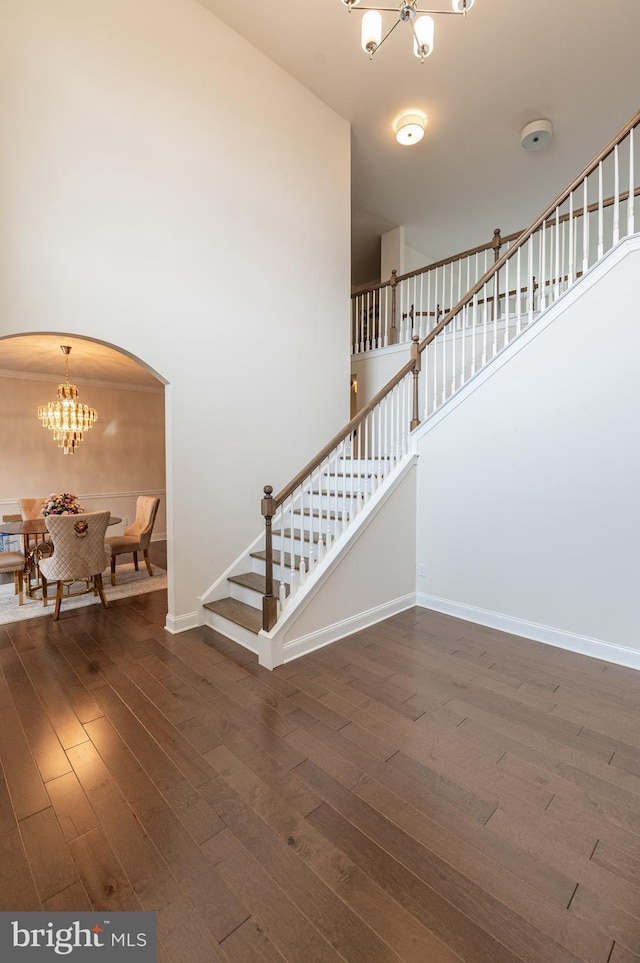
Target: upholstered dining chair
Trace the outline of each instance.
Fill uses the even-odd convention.
[[[41,497],[33,498],[23,498],[18,500],[18,505],[20,510],[21,516],[23,520],[33,520],[43,515],[43,505],[46,499],[46,495]]]
[[[91,584],[95,595],[99,595],[103,606],[107,607],[101,574],[108,565],[109,557],[105,549],[105,533],[110,517],[110,511],[103,512],[47,516],[46,524],[54,545],[54,551],[51,557],[42,559],[39,564],[43,587],[43,601],[46,606],[48,600],[47,591],[49,582],[57,581],[55,609],[53,619],[58,620],[62,598],[85,593]],[[87,589],[83,592],[64,592],[65,583],[83,580],[87,582]]]
[[[43,506],[46,496],[40,497],[18,499],[18,504],[22,520],[31,520],[39,518],[43,515]],[[24,535],[25,550],[28,551],[30,538],[32,538],[37,542],[38,535]]]
[[[25,555],[19,551],[10,551],[6,552],[0,552],[0,573],[12,573],[14,576],[15,594],[17,594],[19,599],[19,605],[23,605],[24,599],[24,589]]]
[[[33,520],[43,516],[43,505],[47,496],[35,497],[17,499],[22,520]],[[38,553],[38,535],[25,533],[22,537],[24,550],[26,555],[30,559],[42,553]],[[27,576],[31,587],[31,581],[33,577],[38,578],[37,569],[30,563]],[[50,550],[50,546],[46,548],[48,539],[44,535],[44,542],[42,543],[45,553]],[[33,547],[30,543],[33,538]]]
[[[153,572],[149,556],[149,547],[153,529],[160,501],[158,497],[141,495],[137,497],[136,510],[136,517],[132,525],[125,528],[122,535],[108,537],[105,542],[105,548],[110,553],[111,569],[111,584],[116,585],[116,557],[120,554],[132,553],[133,557],[135,570],[138,571],[138,552],[142,551],[148,573],[152,576]]]

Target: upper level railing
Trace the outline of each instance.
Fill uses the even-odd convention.
[[[623,237],[633,234],[640,221],[637,212],[640,194],[640,160],[633,144],[640,121],[640,110],[594,159],[513,244],[421,341],[418,350],[425,353],[423,385],[424,417],[429,415],[527,326],[537,315],[555,301]]]
[[[396,344],[409,343],[414,334],[423,339],[459,299],[491,266],[499,257],[503,247],[509,248],[520,234],[501,237],[500,228],[495,228],[491,241],[400,276],[394,270],[389,280],[352,295],[352,353],[357,354]]]
[[[640,123],[639,110],[583,171],[509,247],[433,326],[421,340],[414,331],[410,359],[391,381],[357,414],[287,486],[274,496],[271,486],[265,486],[261,507],[266,527],[266,594],[263,606],[263,629],[270,631],[278,619],[278,601],[273,591],[272,521],[277,515],[284,533],[289,518],[289,562],[300,569],[297,585],[303,582],[410,448],[410,433],[428,416],[481,369],[532,321],[535,315],[553,303],[622,238],[634,234],[640,222],[640,163],[633,145]],[[363,487],[345,467],[348,458],[365,467],[367,479]],[[309,562],[297,554],[297,546],[316,545]],[[349,508],[338,507],[337,491],[348,497]]]

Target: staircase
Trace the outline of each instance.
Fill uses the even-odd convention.
[[[415,303],[420,285],[411,291],[411,358],[398,372],[283,490],[276,494],[266,485],[261,503],[266,531],[211,587],[203,598],[204,622],[222,634],[259,654],[260,663],[270,668],[389,615],[392,607],[416,604],[415,558],[407,571],[407,551],[384,568],[379,560],[396,538],[395,524],[415,545],[416,494],[406,480],[417,458],[415,429],[436,414],[499,357],[508,360],[511,347],[623,239],[635,234],[640,183],[633,147],[640,118],[639,110],[573,181],[441,318],[438,305]],[[438,321],[421,340],[413,324],[417,317]],[[381,346],[396,341],[397,331],[390,329]],[[318,602],[321,588],[328,601]],[[456,268],[459,286],[464,272]]]
[[[367,500],[380,483],[385,459],[361,458],[344,455],[314,476],[313,484],[303,491],[299,500],[286,515],[281,514],[272,533],[274,593],[278,600],[278,612],[282,614],[292,593],[304,584],[335,541],[346,529],[348,521]],[[266,589],[266,553],[264,548],[256,548],[248,553],[247,570],[227,575],[225,580],[228,595],[205,603],[204,607],[211,615],[207,620],[210,625],[241,644],[247,644],[247,632],[257,638],[263,626],[263,601]]]

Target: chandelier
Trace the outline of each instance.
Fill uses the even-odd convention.
[[[432,53],[434,42],[434,20],[430,14],[459,15],[466,16],[467,11],[473,6],[475,0],[451,0],[451,10],[418,10],[418,0],[409,0],[400,3],[399,7],[378,7],[362,6],[358,8],[363,10],[361,45],[364,52],[368,53],[370,59],[400,23],[405,23],[411,26],[413,34],[413,53],[422,62]],[[382,12],[396,13],[398,18],[383,37],[382,33]],[[349,11],[360,4],[360,0],[341,0]]]
[[[62,345],[61,350],[65,357],[66,375],[66,383],[57,385],[57,399],[38,408],[38,418],[42,421],[43,427],[53,430],[53,438],[63,450],[63,454],[73,454],[83,438],[83,432],[89,430],[98,418],[96,410],[78,402],[78,387],[69,383],[69,355],[71,351],[71,346]]]

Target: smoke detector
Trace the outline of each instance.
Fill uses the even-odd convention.
[[[521,130],[521,145],[524,150],[537,150],[547,145],[552,140],[552,125],[550,121],[543,119],[539,119],[528,124]]]

